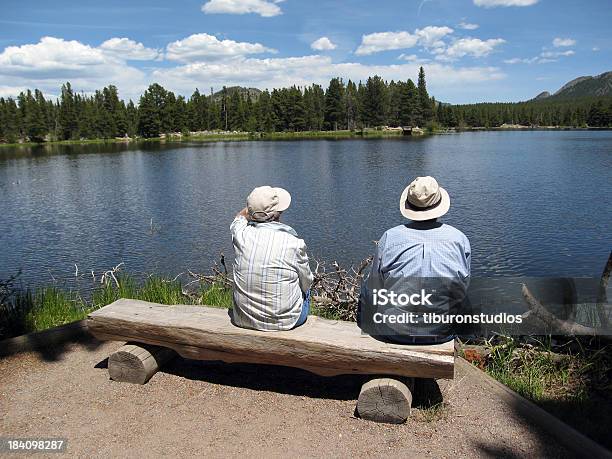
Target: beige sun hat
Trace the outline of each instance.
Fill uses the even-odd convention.
[[[436,179],[430,176],[418,177],[405,188],[400,199],[400,210],[403,216],[414,221],[421,221],[437,218],[447,213],[450,207],[450,198],[447,192],[444,188],[440,187]]]
[[[272,213],[277,212],[281,212],[289,208],[291,201],[291,196],[285,189],[278,187],[263,186],[254,188],[247,198],[247,207],[249,215],[253,221],[267,221]]]

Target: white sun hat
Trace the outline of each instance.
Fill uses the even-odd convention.
[[[277,212],[281,212],[289,208],[291,201],[291,196],[285,189],[278,187],[262,186],[254,189],[247,198],[247,207],[250,218],[255,221],[267,221],[272,213]]]
[[[436,179],[430,176],[418,177],[405,188],[400,199],[400,210],[403,216],[414,221],[421,221],[437,218],[447,213],[450,207],[450,198],[447,192],[444,188],[440,187]]]

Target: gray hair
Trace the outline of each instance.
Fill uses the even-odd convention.
[[[249,215],[252,221],[260,223],[270,222],[278,219],[282,212],[276,211],[270,212],[255,212]]]

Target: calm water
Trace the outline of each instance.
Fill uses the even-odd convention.
[[[424,139],[282,141],[132,146],[83,146],[23,151],[1,148],[0,152],[0,279],[23,268],[22,281],[27,285],[49,284],[52,276],[59,279],[73,276],[75,262],[81,271],[101,271],[124,261],[126,270],[135,273],[156,272],[175,275],[188,269],[204,271],[218,258],[219,251],[232,254],[228,227],[235,213],[244,206],[247,193],[257,185],[270,184],[287,188],[293,195],[292,207],[283,218],[305,238],[312,256],[355,263],[368,255],[385,229],[403,222],[398,207],[400,192],[417,175],[434,175],[449,192],[453,203],[444,221],[460,228],[471,239],[474,276],[599,276],[612,245],[612,132],[602,132],[487,132],[428,137]]]

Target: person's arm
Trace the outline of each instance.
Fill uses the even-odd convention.
[[[248,211],[246,207],[236,214],[236,215],[230,226],[230,229],[234,243],[235,244],[240,242],[241,238],[239,237],[243,230],[247,227],[248,221]]]
[[[465,269],[466,273],[463,279],[466,292],[470,284],[471,271],[471,246],[469,240],[465,236],[463,244],[463,252],[465,264]]]
[[[374,330],[372,318],[374,313],[376,312],[376,308],[373,304],[372,299],[372,293],[373,289],[381,289],[384,285],[384,281],[381,270],[382,260],[382,255],[386,240],[386,234],[384,234],[378,242],[375,249],[371,267],[369,272],[363,279],[361,285],[357,316],[358,325],[364,332],[372,334]]]
[[[376,245],[376,246],[372,262],[372,268],[368,280],[369,281],[367,286],[369,290],[383,288],[384,284],[384,279],[382,270],[383,262],[382,258],[386,247],[386,241],[387,237],[386,232],[380,239]]]
[[[299,246],[298,246],[296,259],[299,284],[302,292],[306,293],[311,286],[314,280],[314,276],[310,268],[309,263],[308,257],[306,251],[306,246],[303,240],[300,240]]]

